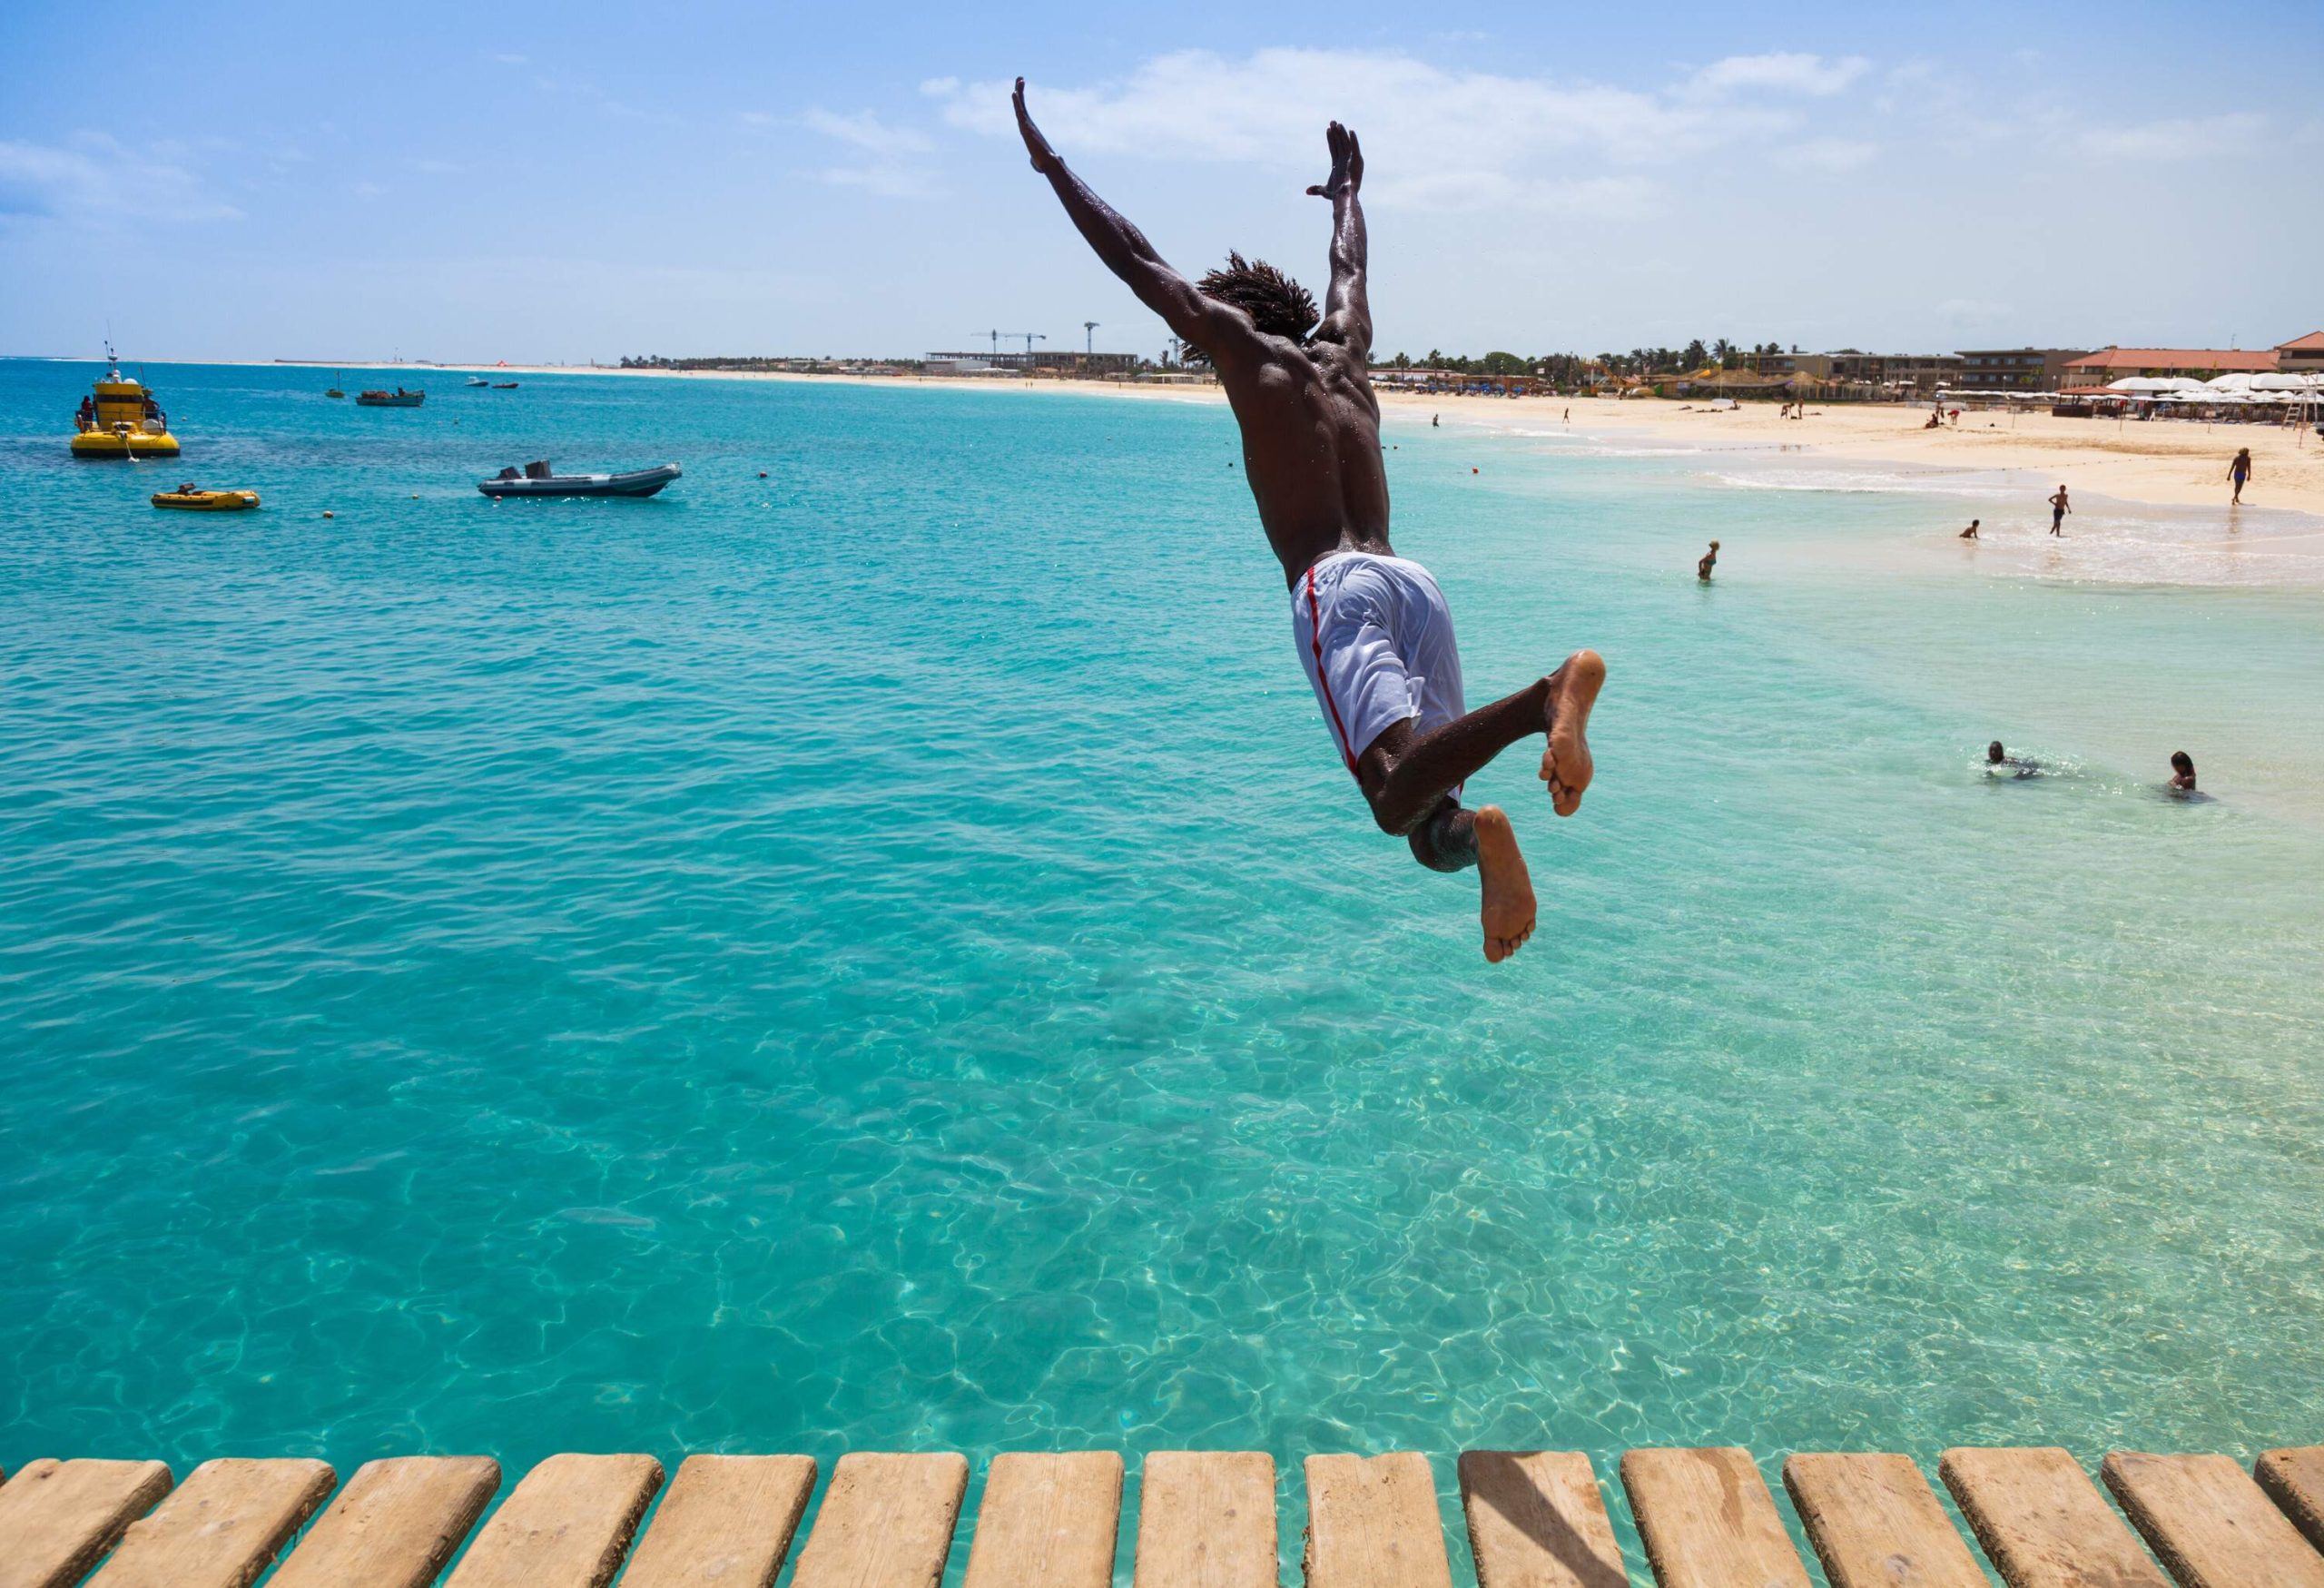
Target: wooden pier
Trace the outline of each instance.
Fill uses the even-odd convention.
[[[369,1462],[343,1486],[320,1460],[212,1459],[178,1483],[160,1461],[35,1460],[0,1481],[0,1588],[248,1588],[275,1563],[273,1588],[769,1588],[791,1554],[820,1475],[815,1460],[793,1455],[687,1457],[640,1533],[665,1475],[649,1455],[558,1455],[531,1469],[478,1530],[502,1476],[487,1457],[409,1457]],[[1795,1454],[1783,1465],[1783,1482],[1831,1588],[1985,1588],[1984,1561],[2015,1588],[2324,1588],[2324,1446],[2270,1451],[2249,1474],[2227,1456],[2110,1454],[2100,1470],[2120,1514],[2069,1452],[2053,1447],[1947,1450],[1936,1468],[1974,1536],[1964,1538],[1915,1462],[1896,1454]],[[1664,1588],[1808,1588],[1811,1580],[1776,1498],[1748,1451],[1634,1449],[1619,1472],[1654,1580]],[[1479,1588],[1625,1588],[1630,1583],[1596,1471],[1579,1453],[1471,1451],[1459,1456],[1457,1477]],[[787,1588],[934,1588],[946,1573],[970,1479],[970,1463],[957,1454],[848,1454],[836,1462]],[[962,1588],[1111,1588],[1126,1466],[1118,1454],[1001,1455],[991,1463],[969,1539]],[[1276,1470],[1266,1454],[1156,1452],[1141,1461],[1132,1588],[1278,1588]],[[1310,1588],[1452,1588],[1433,1463],[1405,1454],[1308,1457],[1304,1582]]]

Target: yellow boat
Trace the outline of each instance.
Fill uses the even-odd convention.
[[[258,493],[245,489],[205,490],[188,481],[172,491],[154,493],[149,499],[154,508],[200,511],[234,511],[258,508],[261,504]]]
[[[76,418],[77,431],[70,444],[74,457],[85,459],[161,458],[178,456],[180,442],[168,431],[166,419],[146,386],[124,377],[108,343],[109,370],[94,385],[92,397],[84,399]]]

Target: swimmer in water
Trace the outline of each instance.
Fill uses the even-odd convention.
[[[2171,754],[2171,763],[2173,772],[2168,786],[2176,793],[2188,794],[2197,792],[2196,770],[2191,756],[2182,750]]]
[[[1720,544],[1717,539],[1710,540],[1709,550],[1698,562],[1699,581],[1709,582],[1711,578]]]
[[[1258,518],[1287,581],[1293,640],[1332,741],[1382,831],[1406,838],[1415,860],[1433,871],[1480,870],[1483,957],[1496,962],[1517,952],[1536,930],[1537,901],[1509,818],[1498,806],[1462,807],[1462,784],[1511,745],[1538,735],[1546,741],[1539,773],[1558,815],[1574,815],[1595,772],[1583,731],[1606,673],[1602,658],[1585,648],[1509,697],[1468,712],[1449,607],[1433,577],[1389,544],[1390,497],[1379,445],[1379,407],[1367,376],[1374,333],[1367,293],[1367,232],[1358,196],[1365,168],[1357,138],[1335,121],[1328,126],[1329,177],[1306,191],[1331,205],[1330,283],[1320,316],[1308,291],[1270,266],[1230,254],[1226,267],[1192,281],[1167,264],[1137,227],[1111,209],[1067,167],[1029,115],[1021,77],[1013,98],[1017,124],[1029,156],[1098,257],[1216,370],[1238,422]],[[1159,587],[1147,595],[1156,635],[1166,636],[1176,591]],[[1187,715],[1175,728],[1181,742],[1221,730]],[[1234,793],[1222,788],[1218,816],[1232,820]]]
[[[1979,530],[1981,520],[1973,518],[1966,528],[1961,532],[1958,538],[1974,540],[1980,538]]]
[[[2040,764],[2030,757],[2011,756],[2005,750],[2001,741],[1995,740],[1989,744],[1986,764],[1989,772],[2012,771],[2020,779],[2039,775]]]
[[[1433,428],[1439,428],[1439,415],[1432,414],[1431,423]]]

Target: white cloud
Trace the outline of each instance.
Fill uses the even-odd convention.
[[[1797,94],[1822,97],[1835,94],[1848,86],[1868,70],[1869,63],[1855,55],[1833,61],[1813,54],[1773,53],[1727,57],[1696,72],[1689,85],[1695,93],[1717,95],[1748,90]]]
[[[1444,68],[1395,52],[1270,47],[1236,60],[1206,51],[1183,51],[1149,58],[1124,78],[1085,87],[1030,86],[1028,103],[1043,129],[1069,158],[1092,152],[1256,164],[1322,176],[1324,123],[1336,116],[1355,123],[1368,157],[1367,194],[1374,202],[1464,210],[1508,204],[1581,213],[1642,213],[1651,206],[1651,183],[1606,175],[1598,166],[1649,166],[1797,129],[1800,113],[1770,100],[1836,94],[1866,71],[1863,60],[1787,54],[1729,57],[1655,92]],[[1008,84],[943,77],[921,84],[949,124],[993,136],[1015,135]]]
[[[2172,118],[2115,128],[2094,128],[2081,133],[2079,146],[2086,153],[2106,158],[2152,160],[2189,159],[2252,153],[2260,148],[2266,118],[2255,113],[2230,113],[2213,116]]]
[[[869,158],[852,163],[827,167],[808,173],[813,179],[829,185],[856,189],[883,197],[913,198],[928,196],[931,190],[930,173],[913,158],[932,152],[933,141],[916,130],[888,125],[869,110],[844,115],[816,107],[800,116],[801,124],[823,136],[850,146]]]
[[[1878,148],[1870,143],[1837,138],[1818,138],[1777,151],[1776,158],[1777,164],[1791,170],[1841,173],[1858,170],[1874,160]]]
[[[81,133],[69,147],[0,140],[0,214],[29,214],[75,220],[136,219],[195,222],[241,219],[242,212],[211,196],[199,176],[178,161],[178,150],[152,154],[133,151],[103,133]]]
[[[934,145],[925,134],[911,129],[891,127],[882,123],[874,113],[867,111],[844,115],[820,109],[811,109],[803,115],[801,123],[812,130],[873,153],[891,154],[930,152]]]

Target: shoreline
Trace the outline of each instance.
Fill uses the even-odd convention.
[[[2003,476],[1999,488],[2044,498],[2056,485],[2128,506],[2168,509],[2218,508],[2221,528],[2230,528],[2226,467],[2237,448],[2250,446],[2255,465],[2243,506],[2324,518],[2324,438],[2276,424],[2208,425],[2188,420],[2058,419],[2046,412],[1964,411],[1957,426],[1926,429],[1927,404],[1808,404],[1805,419],[1781,419],[1775,405],[1753,402],[1725,411],[1663,399],[1504,398],[1380,392],[1383,415],[1437,414],[1459,423],[1490,428],[1506,422],[1561,428],[1578,439],[1669,449],[1672,456],[1722,451],[1782,456],[1785,468],[1825,462],[1895,470],[1929,470],[1935,478]],[[1059,377],[1027,379],[818,374],[768,370],[691,370],[559,365],[432,363],[342,366],[363,370],[473,374],[828,383],[904,389],[1108,396],[1130,399],[1224,403],[1224,390],[1213,384],[1159,386]],[[225,367],[307,370],[341,366],[247,360],[207,361]]]

